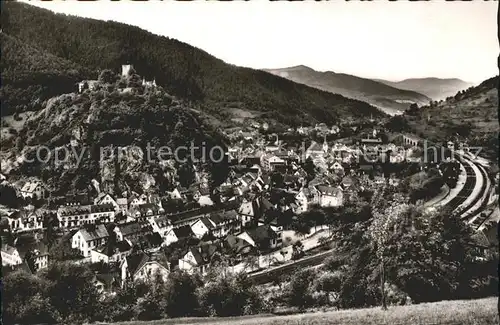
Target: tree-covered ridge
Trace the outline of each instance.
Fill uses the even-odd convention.
[[[13,2],[3,5],[2,16],[2,27],[4,31],[31,45],[94,70],[108,68],[116,71],[123,63],[132,63],[140,74],[148,78],[153,78],[169,92],[179,97],[198,101],[204,109],[221,113],[228,112],[233,108],[258,111],[264,113],[263,118],[275,119],[288,124],[299,124],[308,121],[334,122],[345,117],[379,116],[383,114],[368,104],[298,84],[262,71],[237,67],[226,63],[201,50],[179,41],[147,32],[136,27],[114,22],[107,22],[61,15],[20,3]]]
[[[454,96],[449,97],[441,101],[433,101],[427,106],[419,107],[415,105],[406,112],[404,117],[414,132],[432,141],[447,141],[453,138],[465,140],[471,145],[483,147],[481,154],[495,159],[498,155],[498,79],[498,75],[483,81],[480,85],[460,91]]]
[[[72,62],[31,46],[5,33],[1,33],[0,38],[2,50],[2,59],[0,65],[1,70],[2,86],[0,93],[0,97],[2,101],[2,115],[7,115],[18,111],[22,111],[34,109],[39,109],[43,101],[53,96],[74,90],[76,82],[91,75],[91,72]]]

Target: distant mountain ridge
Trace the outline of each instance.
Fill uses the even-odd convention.
[[[456,78],[443,78],[429,77],[427,78],[411,78],[396,82],[379,79],[375,79],[377,81],[396,88],[415,91],[423,94],[435,100],[445,99],[450,96],[454,96],[458,91],[467,89],[475,84]]]
[[[415,110],[410,110],[405,113],[405,117],[408,121],[410,126],[421,136],[434,141],[445,141],[457,137],[466,138],[470,145],[483,148],[481,155],[483,154],[496,159],[498,156],[498,134],[499,130],[498,121],[498,87],[499,77],[495,76],[482,82],[479,86],[471,87],[457,92],[454,96],[450,96],[447,100],[436,102],[431,106],[428,105]]]
[[[336,73],[331,71],[321,72],[313,69],[304,65],[296,66],[278,69],[264,69],[264,71],[283,77],[296,82],[351,98],[365,101],[381,109],[389,114],[394,114],[401,113],[410,107],[410,103],[424,104],[429,102],[430,98],[420,93],[409,90],[402,90],[384,83],[343,73]]]
[[[133,64],[138,73],[149,79],[153,78],[170,94],[182,99],[192,101],[192,107],[212,116],[214,121],[227,122],[250,114],[259,119],[275,121],[288,125],[323,122],[330,124],[337,123],[341,120],[384,116],[381,111],[367,103],[316,89],[287,80],[262,71],[234,66],[216,58],[204,51],[179,41],[150,33],[137,27],[119,23],[58,14],[23,3],[12,1],[2,3],[2,31],[26,45],[66,62],[74,63],[74,68],[68,68],[66,72],[83,67],[91,72],[95,80],[99,70],[106,69],[118,71],[122,64],[129,63]],[[2,109],[6,103],[10,112],[34,109],[31,104],[4,100],[17,98],[14,94],[20,93],[24,87],[19,83],[9,83],[9,92],[2,92]],[[27,80],[40,91],[39,95],[42,99],[67,92],[67,88],[60,85],[44,84],[34,80]],[[18,70],[24,69],[28,76],[31,69],[14,61],[10,63]],[[65,70],[58,72],[65,76]],[[83,74],[78,72],[72,76]]]

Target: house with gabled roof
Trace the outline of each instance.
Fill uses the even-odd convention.
[[[194,234],[197,238],[201,238],[205,235],[212,232],[215,228],[216,226],[214,222],[208,217],[202,217],[195,221],[191,226],[191,228]]]
[[[97,290],[99,294],[103,295],[106,294],[115,293],[117,289],[123,287],[124,282],[122,279],[122,267],[120,263],[112,262],[99,270],[95,270],[96,274],[95,275],[93,283]]]
[[[118,198],[117,197],[116,202],[118,206],[118,212],[119,212],[123,215],[127,215],[128,213],[128,204],[127,199],[122,197],[123,198]]]
[[[97,205],[110,204],[114,207],[115,211],[119,211],[119,207],[115,199],[109,194],[105,192],[102,192],[98,194],[98,195],[94,200],[94,205]]]
[[[254,247],[261,251],[265,251],[279,247],[280,243],[278,234],[272,229],[270,225],[262,225],[255,228],[246,230],[236,236],[246,241]]]
[[[164,245],[168,246],[169,245],[180,240],[186,239],[189,238],[194,238],[195,234],[193,233],[192,228],[188,225],[184,225],[172,229],[167,232],[164,238]]]
[[[337,207],[343,205],[343,192],[342,188],[338,186],[336,187],[331,186],[327,185],[317,185],[316,188],[319,193],[319,205],[322,207]]]
[[[323,156],[325,152],[325,150],[324,146],[323,146],[317,142],[313,141],[306,151],[305,156],[306,154],[306,159],[310,157],[313,158],[321,156]]]
[[[44,229],[43,228],[43,222],[44,218],[43,214],[40,210],[26,209],[26,207],[19,211],[15,211],[15,213],[10,214],[10,216],[6,218],[10,226],[10,231],[13,233],[18,233]]]
[[[168,277],[170,273],[170,268],[165,258],[162,258],[161,254],[156,254],[140,253],[128,256],[127,255],[126,261],[123,263],[126,264],[126,269],[124,281],[138,281],[140,280],[145,281],[154,280],[156,276],[160,276],[163,280],[163,281],[167,281]]]
[[[103,224],[95,225],[91,224],[83,227],[76,232],[71,238],[71,247],[80,250],[84,257],[91,257],[91,250],[99,246],[104,245],[108,242],[109,234],[106,228]]]
[[[344,168],[340,162],[339,161],[335,161],[330,165],[329,170],[337,174],[342,175],[344,174]]]
[[[294,212],[297,214],[300,214],[305,212],[309,210],[310,205],[315,203],[315,195],[310,189],[306,187],[302,187],[298,192],[295,197],[297,204],[296,208]]]
[[[136,207],[132,209],[131,213],[134,218],[139,221],[143,221],[153,219],[163,213],[164,211],[162,207],[154,203],[145,203],[143,204],[137,205]]]
[[[45,198],[45,189],[40,181],[29,181],[25,183],[21,189],[21,196],[24,198],[31,198],[40,199]]]
[[[239,224],[237,215],[236,211],[232,210],[222,211],[213,213],[209,216],[200,218],[190,225],[193,232],[197,238],[202,238],[205,234],[210,233],[216,237],[221,238],[225,236],[230,232],[239,229]]]
[[[131,254],[132,250],[132,245],[128,241],[124,240],[124,241],[113,242],[109,242],[105,244],[96,247],[91,250],[91,262],[93,263],[102,262],[106,263],[115,262],[120,262],[122,259]]]
[[[19,271],[23,271],[29,274],[33,274],[33,272],[28,265],[25,259],[20,264],[14,265],[6,265],[2,264],[2,275],[4,278],[9,274]]]
[[[222,246],[223,244],[223,250],[226,255],[230,255],[234,257],[239,260],[243,257],[255,252],[255,247],[243,238],[240,238],[233,234],[229,234],[224,240]]]
[[[179,269],[185,271],[189,273],[199,272],[204,275],[208,270],[210,264],[215,253],[220,250],[219,246],[214,244],[205,244],[203,245],[199,245],[195,247],[191,247],[183,256],[179,261]]]
[[[1,248],[2,266],[14,266],[19,265],[23,263],[23,260],[18,250],[14,247],[7,244],[3,244],[2,243]]]
[[[34,272],[48,267],[49,261],[49,253],[48,246],[44,242],[40,241],[34,241],[36,242],[26,243],[22,245],[17,245],[16,249],[18,250],[19,254],[22,259],[27,261],[27,256],[29,252],[33,260],[33,267],[36,268],[30,271]]]
[[[270,213],[275,210],[274,206],[269,200],[262,196],[260,196],[250,200],[252,201],[243,202],[240,206],[238,210],[238,215],[242,226],[247,226],[252,223],[256,224],[258,219]]]
[[[275,154],[266,154],[261,157],[261,164],[265,170],[272,171],[276,170],[277,168],[286,166],[286,160],[282,159],[282,158]]]
[[[116,235],[118,241],[128,240],[132,243],[136,243],[142,237],[149,233],[153,232],[153,228],[148,221],[134,221],[130,222],[121,224],[117,224],[113,229],[113,231]]]
[[[168,231],[170,231],[173,227],[171,222],[168,216],[166,215],[161,215],[149,221],[152,227],[153,232],[159,233],[161,237],[164,237]]]

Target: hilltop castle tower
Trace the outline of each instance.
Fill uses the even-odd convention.
[[[133,66],[129,64],[125,65],[122,65],[122,76],[127,77],[130,73],[130,72],[133,68]]]

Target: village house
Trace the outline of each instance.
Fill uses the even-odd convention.
[[[143,204],[137,205],[137,206],[132,209],[131,208],[130,214],[138,221],[144,221],[151,220],[157,217],[164,212],[163,208],[153,203],[145,203]]]
[[[138,207],[140,205],[147,203],[147,195],[144,194],[140,195],[136,194],[138,193],[133,192],[128,199],[128,208],[130,209],[134,209]]]
[[[30,269],[28,268],[30,272],[34,272],[48,267],[49,260],[48,247],[43,243],[38,241],[30,244],[23,245],[18,247],[14,247],[7,244],[3,244],[1,248],[2,266],[12,267],[16,267],[20,266],[27,261],[27,256],[29,252],[33,258],[33,267],[36,269]]]
[[[115,262],[119,262],[125,258],[126,256],[130,255],[132,251],[132,247],[128,241],[120,241],[118,242],[109,242],[103,245],[96,247],[91,250],[91,262],[94,263],[101,262],[108,263]]]
[[[269,171],[273,171],[277,168],[284,166],[286,166],[286,161],[279,157],[273,154],[266,154],[261,156],[261,165],[265,170]]]
[[[150,223],[151,222],[145,221],[133,221],[128,223],[118,224],[111,230],[115,233],[117,241],[127,240],[133,244],[134,244],[141,240],[145,235],[153,232],[153,228]]]
[[[39,210],[34,211],[32,206],[28,206],[32,209],[26,209],[26,207],[22,210],[10,209],[12,210],[5,210],[1,212],[1,218],[5,221],[8,228],[12,233],[19,233],[23,232],[34,231],[43,229],[43,220],[44,218],[42,212]]]
[[[19,265],[23,263],[23,260],[20,255],[18,250],[14,247],[11,246],[7,244],[3,244],[2,243],[1,248],[2,266],[14,266]]]
[[[257,223],[257,227],[263,226],[267,226],[268,225],[276,234],[276,238],[277,246],[281,246],[282,242],[283,227],[280,223],[281,218],[285,215],[292,212],[293,211],[286,211],[281,214],[279,214],[275,217],[268,217],[267,220],[264,216],[259,219]],[[292,217],[290,214],[290,218]]]
[[[236,236],[244,240],[254,247],[260,251],[264,251],[271,250],[277,248],[281,246],[281,242],[280,238],[276,232],[268,225],[263,225],[255,228],[246,230]]]
[[[142,253],[126,257],[126,277],[125,281],[153,281],[156,276],[160,276],[162,280],[166,282],[170,273],[170,269],[168,263],[157,254],[151,254]]]
[[[91,257],[91,250],[99,246],[103,245],[107,243],[109,238],[109,234],[105,226],[101,224],[97,225],[88,225],[80,229],[72,236],[71,243],[71,247],[80,250],[84,257]]]
[[[126,198],[118,198],[117,197],[116,202],[118,206],[118,212],[122,214],[123,215],[127,215],[128,213],[128,203]]]
[[[151,81],[146,81],[144,77],[142,81],[142,86],[147,87],[154,87],[158,86],[156,84],[156,80],[154,79]]]
[[[111,204],[114,208],[116,213],[117,212],[118,212],[120,208],[118,204],[109,193],[102,192],[98,194],[98,195],[94,200],[94,205],[104,205]]]
[[[308,211],[310,206],[310,205],[315,203],[315,194],[316,190],[314,188],[310,189],[306,187],[302,187],[298,192],[295,197],[296,202],[297,206],[294,212],[297,214],[300,214]]]
[[[336,187],[324,185],[319,185],[316,187],[319,193],[319,205],[322,207],[337,207],[343,205],[343,192],[341,187]]]
[[[250,254],[255,253],[255,247],[245,240],[236,236],[230,233],[223,241],[223,249],[226,255],[233,256],[237,261],[241,261],[243,257],[247,256]]]
[[[46,193],[44,188],[41,182],[37,181],[29,181],[25,183],[21,189],[21,196],[26,199],[26,198],[39,199],[45,198]]]
[[[214,203],[211,198],[210,195],[210,190],[207,188],[201,187],[198,191],[197,199],[197,203],[201,206],[210,206],[214,205]]]
[[[193,238],[195,237],[194,233],[192,232],[192,228],[188,225],[184,225],[179,227],[171,229],[172,230],[167,231],[167,232],[164,238],[164,245],[167,246],[182,239]]]
[[[152,227],[152,231],[158,233],[163,238],[165,237],[167,232],[174,228],[173,227],[169,219],[166,215],[162,215],[162,216],[157,217],[149,221]]]
[[[31,253],[36,270],[30,270],[34,272],[48,267],[49,261],[49,252],[48,248],[46,244],[40,241],[36,241],[36,242],[29,244],[24,245],[17,247],[20,256],[25,260],[28,253]]]
[[[125,274],[126,270],[122,269],[122,265],[119,263],[112,262],[107,264],[105,268],[101,270],[97,270],[94,279],[93,284],[96,288],[99,295],[112,294],[116,293],[116,290],[123,287],[124,282],[121,278],[125,278]]]
[[[179,261],[179,269],[187,272],[191,274],[195,272],[199,272],[201,274],[206,274],[213,256],[219,249],[218,245],[212,244],[206,244],[190,248],[183,256]]]
[[[321,146],[318,142],[313,141],[306,151],[306,159],[310,157],[313,159],[317,157],[323,157],[324,155],[328,150],[328,145],[325,140],[325,142]]]
[[[344,173],[344,168],[340,162],[336,161],[332,164],[330,165],[329,170],[333,172],[338,175],[343,175]]]
[[[61,227],[68,228],[74,228],[89,224],[94,224],[98,221],[105,223],[109,223],[114,222],[115,216],[115,207],[111,204],[104,204],[100,205],[74,206],[62,206],[57,209],[57,217]]]
[[[199,219],[192,224],[191,228],[196,237],[201,238],[206,234],[210,233],[217,238],[221,238],[224,237],[231,232],[239,230],[239,224],[236,211],[232,210],[228,210],[230,211],[225,211],[211,214],[209,217],[204,217]]]

